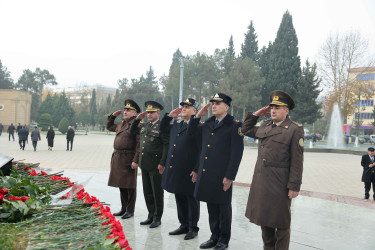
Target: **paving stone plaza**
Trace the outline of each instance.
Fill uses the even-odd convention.
[[[362,172],[360,155],[304,152],[304,170],[300,196],[293,200],[292,209],[291,241],[290,249],[375,249],[375,242],[372,236],[375,223],[375,200],[363,200],[364,192],[363,184],[360,180]],[[74,181],[83,181],[92,177],[86,189],[90,194],[111,205],[111,211],[115,212],[120,209],[120,202],[118,189],[107,186],[111,156],[113,149],[114,134],[98,133],[90,133],[86,135],[77,134],[74,140],[73,151],[66,151],[66,141],[64,135],[56,135],[54,151],[49,151],[44,133],[35,153],[30,140],[23,151],[19,149],[18,140],[9,142],[7,133],[3,133],[0,139],[0,153],[11,156],[16,160],[25,159],[25,162],[40,163],[41,168],[50,169],[50,174],[64,169],[64,175],[69,177]],[[142,180],[138,175],[137,201],[134,218],[126,220],[121,220],[126,237],[132,249],[199,249],[199,245],[208,239],[210,234],[206,204],[201,201],[201,212],[199,224],[200,230],[197,238],[187,241],[182,236],[171,236],[167,234],[179,226],[175,202],[173,194],[164,193],[164,212],[161,226],[153,230],[138,223],[146,218],[147,212],[142,191]],[[229,244],[229,249],[262,249],[261,228],[250,223],[244,215],[251,181],[257,154],[257,148],[245,147],[244,154],[233,191],[233,216],[231,240]],[[366,154],[366,147],[362,153]]]

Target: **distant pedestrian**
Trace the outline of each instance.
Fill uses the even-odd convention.
[[[73,144],[73,140],[75,135],[75,133],[71,126],[69,126],[68,129],[66,138],[67,142],[67,147],[66,151],[69,151],[69,141],[70,143],[70,151],[72,151]]]
[[[38,140],[40,141],[41,139],[40,135],[40,132],[37,127],[36,125],[35,128],[32,132],[31,135],[31,140],[33,145],[34,151],[35,153],[36,149]]]
[[[18,133],[19,141],[20,149],[24,150],[25,146],[25,143],[28,137],[29,132],[27,128],[24,126],[21,130],[20,129]]]
[[[48,143],[48,150],[52,151],[52,149],[54,145],[54,141],[55,133],[52,126],[51,126],[47,133],[47,136],[46,136]]]
[[[17,134],[23,127],[19,122],[18,125],[16,129]]]
[[[373,197],[375,201],[375,167],[374,169],[375,163],[374,157],[375,153],[375,149],[373,147],[369,147],[368,150],[368,154],[362,156],[361,164],[363,168],[362,181],[365,185],[365,195],[364,199],[369,199],[369,193],[371,188],[371,184],[372,184],[373,190]]]
[[[14,125],[13,124],[12,122],[10,126],[9,126],[7,131],[9,135],[9,142],[10,140],[11,135],[12,137],[14,142],[14,132],[16,129]]]
[[[2,133],[2,131],[4,127],[2,123],[0,123],[0,137]]]

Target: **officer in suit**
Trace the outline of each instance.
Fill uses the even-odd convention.
[[[368,150],[368,154],[362,156],[361,164],[363,168],[362,181],[365,185],[365,195],[364,199],[369,199],[369,193],[371,188],[371,184],[372,184],[373,190],[373,197],[375,201],[375,170],[374,165],[375,167],[374,159],[375,151],[373,147],[369,147]]]
[[[163,136],[160,131],[160,111],[163,110],[163,106],[155,101],[148,101],[145,103],[146,111],[139,114],[136,118],[131,127],[131,133],[140,135],[140,149],[139,166],[142,171],[142,175],[143,189],[146,205],[149,213],[148,218],[140,223],[142,225],[150,225],[150,228],[155,228],[161,225],[161,219],[163,212],[163,190],[161,186],[162,176],[166,160],[168,149],[168,139]],[[141,121],[147,114],[148,123],[140,123]]]
[[[130,128],[140,110],[140,108],[135,101],[128,99],[124,101],[124,110],[120,110],[116,111],[108,117],[107,124],[106,126],[109,131],[116,132],[114,143],[114,151],[111,160],[111,168],[108,182],[108,186],[118,187],[120,191],[121,209],[119,212],[112,214],[115,216],[122,216],[121,219],[127,219],[133,217],[134,215],[136,199],[137,175],[137,170],[139,155],[139,135],[131,134],[130,132]],[[123,120],[116,124],[114,122],[117,116],[119,116],[123,111]]]
[[[211,236],[209,240],[201,244],[200,248],[204,249],[214,247],[215,250],[220,250],[228,247],[231,234],[232,209],[231,205],[232,195],[232,183],[235,179],[242,157],[244,147],[243,140],[243,135],[241,131],[241,123],[235,121],[233,116],[227,113],[230,107],[232,98],[222,93],[217,93],[198,113],[196,118],[192,117],[189,124],[188,130],[188,134],[200,138],[201,150],[199,161],[192,174],[192,179],[196,184],[194,194],[196,199],[207,203]],[[203,124],[199,124],[201,117],[208,113],[208,109],[212,103],[213,116],[207,119]]]
[[[292,199],[298,196],[302,182],[304,131],[302,126],[292,122],[288,116],[290,110],[292,110],[295,106],[293,99],[286,93],[281,91],[273,91],[270,95],[270,102],[269,106],[264,107],[253,113],[248,113],[243,125],[242,130],[244,134],[250,137],[259,139],[258,148],[258,156],[251,185],[249,197],[246,212],[246,216],[251,222],[261,226],[264,249],[289,249],[291,215],[290,208]],[[259,126],[255,126],[259,117],[264,116],[269,113],[271,114],[271,120],[267,120]]]
[[[195,185],[190,177],[195,165],[197,164],[199,156],[199,144],[198,139],[194,136],[188,136],[187,133],[188,124],[191,116],[196,114],[199,105],[193,98],[188,98],[180,104],[182,107],[176,109],[165,115],[161,121],[160,128],[164,136],[169,137],[169,147],[165,170],[163,174],[162,185],[163,189],[171,193],[174,193],[177,207],[177,213],[180,224],[179,228],[169,233],[171,235],[175,235],[186,234],[184,238],[186,240],[192,239],[197,236],[199,229],[197,225],[199,218],[199,202],[193,196],[194,189]],[[173,118],[178,118],[181,114],[182,120],[175,119],[172,126],[170,123]]]

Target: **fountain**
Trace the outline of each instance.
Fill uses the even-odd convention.
[[[343,124],[342,121],[338,104],[336,103],[335,102],[333,109],[333,111],[331,117],[330,125],[328,133],[327,148],[344,148]]]

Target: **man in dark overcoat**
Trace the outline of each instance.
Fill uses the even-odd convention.
[[[0,122],[0,137],[2,135],[2,131],[4,128],[3,124]]]
[[[12,135],[13,141],[14,143],[14,132],[16,128],[15,127],[12,122],[11,124],[8,128],[7,131],[9,135],[9,142]]]
[[[31,134],[31,140],[33,145],[34,151],[35,153],[37,146],[38,139],[40,142],[41,138],[40,135],[40,131],[38,129],[36,125],[34,128],[34,129]]]
[[[234,120],[234,117],[227,113],[230,107],[232,98],[222,93],[217,93],[208,104],[199,111],[196,118],[192,117],[189,124],[188,131],[191,135],[196,136],[200,138],[201,150],[199,161],[193,172],[193,181],[196,182],[194,193],[195,198],[200,201],[205,201],[207,205],[211,235],[210,239],[200,245],[200,248],[210,248],[214,247],[215,250],[220,250],[228,247],[231,234],[232,209],[231,205],[232,197],[232,183],[235,179],[242,157],[244,147],[243,136],[241,130],[241,123]],[[199,124],[201,117],[208,113],[208,109],[212,103],[213,116],[207,119],[203,124]]]
[[[116,132],[114,143],[114,151],[111,160],[111,168],[108,182],[108,186],[118,187],[120,191],[121,209],[119,212],[112,214],[115,216],[122,216],[122,219],[127,219],[133,217],[134,215],[136,199],[137,175],[137,170],[139,155],[139,135],[131,134],[130,129],[131,125],[134,121],[137,114],[141,111],[136,102],[130,99],[124,101],[125,109],[116,111],[108,117],[106,128],[110,131]],[[118,116],[123,112],[123,120],[116,124],[114,122],[117,116]]]
[[[171,193],[174,193],[177,207],[177,213],[180,224],[179,228],[169,233],[171,235],[175,235],[186,234],[184,238],[186,240],[192,239],[197,236],[199,229],[197,225],[199,218],[199,202],[193,196],[195,184],[192,182],[191,173],[198,161],[200,144],[197,137],[187,135],[188,124],[191,116],[196,114],[199,105],[193,98],[188,98],[179,104],[183,107],[179,107],[165,115],[161,121],[160,130],[167,137],[169,137],[169,149],[164,174],[163,172],[162,185],[163,189]],[[173,118],[177,118],[181,116],[181,120],[175,119],[172,126],[170,123]]]
[[[72,151],[74,136],[75,136],[75,132],[71,126],[68,126],[68,129],[66,137],[67,143],[67,150],[65,151],[69,151],[69,142],[70,144],[70,151]]]
[[[251,222],[261,226],[264,249],[289,249],[291,213],[290,208],[292,199],[298,196],[302,182],[303,158],[304,130],[302,126],[292,122],[288,116],[289,111],[293,109],[295,105],[293,100],[287,93],[280,91],[273,91],[270,95],[270,105],[262,108],[254,113],[248,113],[242,128],[244,135],[254,138],[259,139],[258,148],[258,156],[251,185],[246,212],[246,216]],[[269,113],[271,114],[271,120],[267,120],[259,126],[255,126],[259,117],[264,116]]]
[[[162,105],[154,101],[145,102],[146,111],[138,115],[131,127],[131,133],[140,135],[140,149],[139,166],[142,171],[142,175],[143,191],[148,212],[148,218],[140,223],[142,225],[150,225],[149,228],[155,228],[161,225],[161,218],[163,213],[164,201],[163,202],[164,196],[162,186],[161,188],[162,175],[165,165],[168,149],[168,139],[161,134],[160,129],[160,112],[163,108]],[[144,123],[140,121],[147,115],[148,122]]]
[[[373,147],[369,147],[368,150],[368,154],[362,156],[361,164],[363,168],[362,181],[365,185],[365,195],[364,199],[369,199],[369,193],[371,188],[371,184],[372,184],[373,190],[373,197],[375,201],[375,170],[374,165],[375,167],[374,159],[375,151]]]
[[[28,138],[29,131],[26,127],[25,125],[21,130],[18,131],[19,141],[20,149],[24,150],[25,146],[25,143]]]

